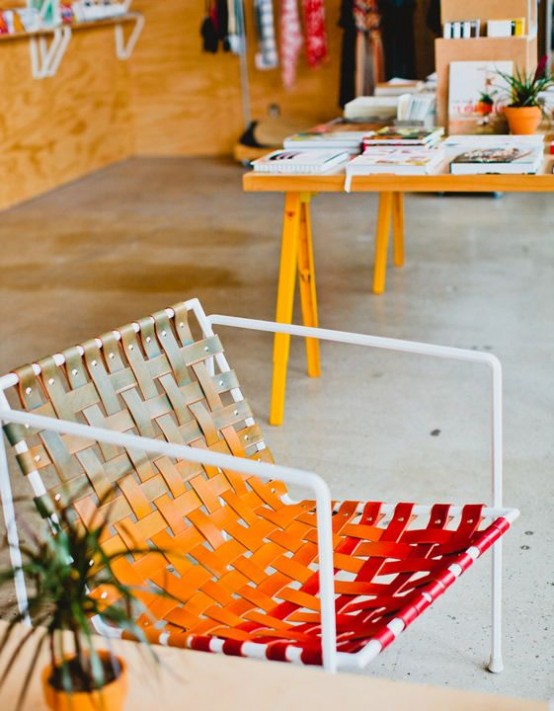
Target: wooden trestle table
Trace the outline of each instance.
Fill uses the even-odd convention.
[[[345,193],[345,177],[343,172],[329,175],[280,175],[251,172],[243,175],[243,189],[248,192],[281,192],[285,194],[280,264],[277,295],[276,322],[290,324],[292,319],[296,277],[298,271],[302,316],[304,325],[318,327],[317,297],[312,242],[310,207],[312,197],[321,193]],[[385,289],[389,238],[392,227],[393,243],[393,264],[398,267],[404,265],[404,193],[454,193],[554,192],[554,176],[552,172],[552,160],[545,162],[544,172],[536,175],[452,175],[447,172],[447,166],[437,174],[422,176],[405,176],[386,174],[353,177],[350,189],[351,193],[370,192],[379,194],[375,242],[373,288],[374,294],[382,294]],[[277,334],[274,340],[272,389],[269,422],[279,426],[283,420],[290,335]],[[313,339],[306,339],[308,376],[316,377],[320,376],[319,342]]]

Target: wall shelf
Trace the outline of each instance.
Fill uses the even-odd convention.
[[[128,60],[131,56],[145,23],[144,17],[141,13],[133,12],[127,12],[112,17],[95,20],[65,23],[55,27],[47,27],[27,32],[19,32],[0,35],[0,43],[14,41],[28,40],[30,47],[32,76],[36,79],[43,79],[55,76],[72,38],[73,32],[77,32],[107,27],[114,27],[115,45],[115,53],[117,58],[122,61]],[[125,28],[132,24],[131,31],[126,33]]]

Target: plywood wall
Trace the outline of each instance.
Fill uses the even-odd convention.
[[[239,61],[235,55],[219,52],[214,55],[202,52],[200,28],[204,13],[204,3],[179,0],[166,0],[161,6],[148,0],[135,0],[132,7],[145,13],[147,24],[132,62],[134,103],[137,152],[142,155],[155,154],[169,155],[229,153],[243,129]],[[251,41],[249,46],[250,92],[253,118],[264,118],[270,103],[276,103],[281,107],[282,115],[305,118],[308,124],[337,115],[340,34],[337,25],[340,0],[328,0],[326,4],[330,47],[330,61],[321,69],[309,70],[303,58],[299,63],[298,82],[292,91],[283,90],[279,70],[261,71],[255,69],[253,59],[255,48]],[[247,2],[247,26],[252,30],[251,2]]]
[[[110,163],[134,155],[229,155],[244,126],[240,87],[239,59],[230,53],[202,53],[200,28],[204,13],[204,0],[134,0],[133,9],[144,13],[147,23],[131,61],[121,62],[114,57],[114,28],[76,30],[57,77],[40,81],[31,78],[28,41],[24,40],[0,40],[0,174],[0,208],[22,201]],[[283,118],[308,125],[340,115],[338,102],[341,32],[337,25],[341,0],[326,0],[330,60],[318,70],[309,69],[301,55],[296,85],[289,92],[282,87],[280,70],[262,71],[254,69],[255,44],[249,42],[250,96],[253,119],[264,119],[270,104],[279,104]],[[249,40],[253,34],[252,0],[245,0]],[[418,11],[418,36],[423,22],[422,5]]]
[[[0,158],[0,209],[34,196],[133,153],[133,134],[130,104],[128,66],[115,59],[113,27],[76,32],[56,77],[38,81],[31,77],[28,40],[11,40],[0,41]]]

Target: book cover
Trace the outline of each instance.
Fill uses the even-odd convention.
[[[435,172],[444,161],[445,155],[442,148],[428,148],[403,146],[380,146],[366,149],[363,154],[351,160],[346,166],[345,170],[347,178],[344,190],[349,191],[352,177],[356,175],[388,174],[409,175],[425,175]]]
[[[282,174],[320,174],[340,167],[350,158],[349,153],[343,150],[339,151],[335,150],[278,150],[252,162],[253,169],[258,172],[262,172]]]
[[[283,145],[285,149],[320,149],[341,148],[348,151],[352,154],[360,153],[363,138],[374,131],[377,126],[374,122],[366,122],[350,121],[343,119],[336,119],[329,122],[317,125],[305,131],[294,134],[285,138]]]
[[[542,146],[538,147],[523,144],[518,146],[513,145],[473,148],[457,155],[450,161],[450,171],[454,174],[482,174],[487,173],[510,174],[523,174],[536,173],[543,163],[543,151]]]
[[[499,75],[498,70],[510,75],[513,71],[513,61],[483,61],[454,61],[449,64],[448,126],[449,134],[488,133],[505,133],[505,121],[501,111],[508,100],[508,90],[506,85]]]
[[[428,146],[437,142],[444,133],[443,128],[428,129],[416,127],[400,127],[388,126],[364,138],[364,146],[379,145],[413,145]]]

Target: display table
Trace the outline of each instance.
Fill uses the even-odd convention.
[[[393,241],[393,264],[399,268],[404,262],[404,215],[403,198],[405,193],[453,193],[554,192],[554,178],[551,159],[546,159],[543,173],[535,175],[450,175],[446,164],[440,173],[423,176],[403,176],[388,174],[353,177],[350,189],[351,193],[370,192],[379,194],[379,202],[375,241],[373,289],[374,294],[382,294],[385,289],[389,238],[392,229]],[[279,175],[249,172],[243,176],[243,189],[248,192],[281,192],[285,194],[280,264],[277,295],[276,321],[289,324],[292,320],[296,275],[298,270],[303,323],[307,326],[318,326],[317,297],[312,242],[310,207],[312,196],[321,193],[345,193],[345,177],[343,172],[330,175]],[[274,339],[273,378],[269,422],[274,425],[281,425],[283,418],[290,336],[278,333]],[[307,339],[307,374],[316,378],[320,373],[318,341]]]
[[[330,675],[318,669],[300,668],[280,662],[264,662],[171,648],[156,647],[163,662],[161,667],[152,666],[149,655],[134,642],[118,642],[117,648],[128,664],[130,690],[125,708],[129,711],[151,711],[156,708],[171,711],[210,709],[221,711],[247,711],[258,709],[265,711],[280,711],[291,708],[316,708],[320,711],[335,711],[341,708],[376,708],[417,711],[548,711],[547,704],[539,701],[519,700],[483,694],[397,682],[367,676],[346,674]],[[29,645],[0,693],[1,708],[6,711],[15,709],[21,681],[33,651]],[[32,679],[23,711],[45,711],[38,671],[46,664],[47,656],[44,650]],[[5,628],[5,623],[0,622],[0,635]],[[0,657],[0,671],[6,659]],[[23,633],[22,627],[17,633],[20,639]]]

